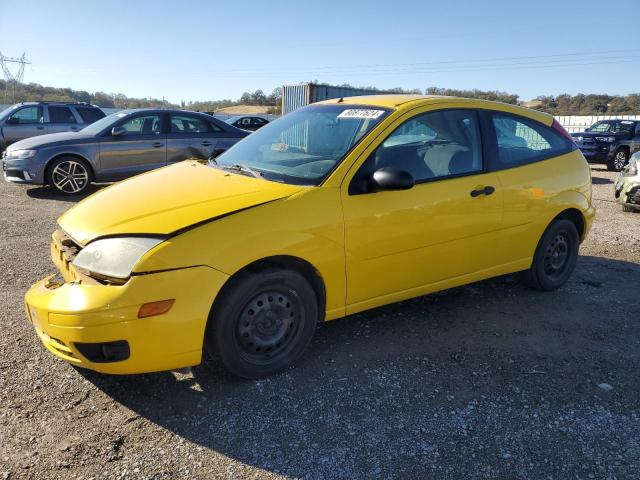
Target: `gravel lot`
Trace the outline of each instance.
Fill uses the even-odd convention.
[[[163,373],[143,376],[113,377],[78,371],[44,351],[24,316],[22,300],[27,287],[53,270],[47,249],[56,217],[73,204],[42,189],[0,184],[0,217],[2,226],[0,296],[0,478],[290,478],[409,478],[611,479],[638,478],[640,467],[640,255],[640,214],[625,213],[612,200],[614,175],[597,166],[592,167],[597,218],[569,284],[557,292],[544,294],[528,290],[508,276],[385,307],[321,327],[306,358],[296,368],[260,382],[243,381],[230,377],[214,364],[206,364],[188,373]]]

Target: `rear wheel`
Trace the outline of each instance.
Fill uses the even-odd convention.
[[[303,276],[295,271],[274,269],[258,273],[241,272],[225,292],[220,304],[216,306],[210,319],[205,342],[206,349],[221,360],[225,367],[237,376],[252,379],[264,377],[285,369],[299,359],[309,344],[315,332],[318,316],[318,304],[315,292]]]
[[[608,170],[612,171],[616,171],[618,172],[622,170],[627,164],[629,159],[629,152],[625,148],[621,148],[615,152],[614,156],[607,163]]]
[[[83,160],[73,157],[65,157],[54,160],[47,168],[47,183],[58,192],[66,195],[81,194],[87,189],[91,180],[91,170],[88,164]]]
[[[535,252],[531,268],[520,275],[523,283],[532,288],[543,291],[553,291],[565,284],[574,270],[577,259],[579,247],[579,235],[574,223],[564,218],[551,223],[540,240]]]

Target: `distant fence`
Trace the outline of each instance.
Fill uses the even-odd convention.
[[[618,119],[631,120],[640,120],[640,115],[588,115],[586,116],[556,116],[557,121],[569,132],[581,132],[596,122],[602,120]]]

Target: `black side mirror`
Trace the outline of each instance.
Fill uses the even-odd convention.
[[[122,127],[113,127],[111,131],[111,135],[114,137],[116,137],[124,135],[126,132],[126,130]]]
[[[384,167],[375,171],[372,176],[369,183],[369,191],[374,192],[386,190],[404,190],[412,188],[415,183],[413,177],[409,172],[391,167]]]
[[[20,122],[19,118],[15,117],[11,117],[6,120],[6,124],[9,125],[16,125],[20,123]]]

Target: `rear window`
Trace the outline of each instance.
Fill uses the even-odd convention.
[[[106,117],[103,111],[98,108],[84,107],[76,107],[76,109],[82,119],[84,123],[90,124],[100,119]]]
[[[566,153],[572,151],[572,144],[565,138],[548,127],[531,120],[511,115],[493,114],[493,125],[495,130],[498,154],[498,158],[501,168],[509,168],[530,163]]]

